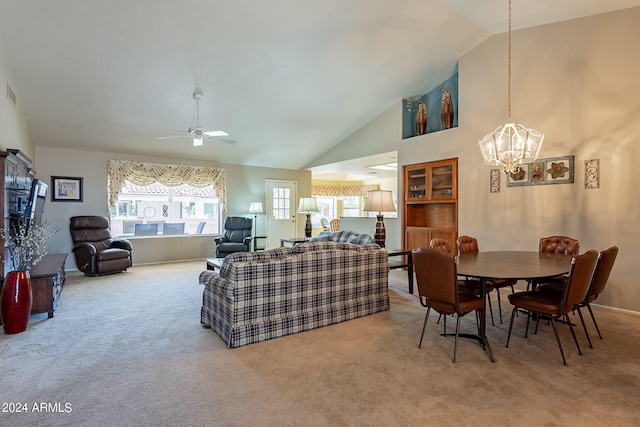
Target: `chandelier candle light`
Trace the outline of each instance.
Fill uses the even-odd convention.
[[[512,25],[511,12],[511,0],[507,4],[509,9],[508,32],[508,118],[507,123],[499,127],[478,141],[485,164],[488,165],[501,167],[504,173],[517,173],[520,169],[520,165],[533,162],[537,159],[544,139],[544,134],[536,130],[528,128],[511,120],[511,29]]]
[[[363,211],[378,211],[375,228],[374,239],[377,244],[382,247],[385,247],[386,234],[382,212],[395,212],[396,208],[393,200],[392,191],[384,190],[380,190],[376,191],[369,191]]]
[[[315,198],[300,198],[298,213],[302,213],[306,214],[305,233],[305,238],[310,238],[312,233],[311,214],[314,213],[320,212]]]

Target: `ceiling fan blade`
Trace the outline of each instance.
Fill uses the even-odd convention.
[[[229,136],[228,133],[227,133],[223,131],[220,130],[216,131],[208,131],[202,132],[208,136],[212,137],[216,137]]]
[[[180,138],[184,138],[191,137],[191,135],[185,134],[186,135],[173,136],[159,137],[156,139],[169,139]]]
[[[210,139],[219,142],[229,145],[234,145],[238,142],[233,140],[216,137],[209,137],[206,139]]]

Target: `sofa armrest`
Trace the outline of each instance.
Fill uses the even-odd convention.
[[[132,245],[130,241],[126,239],[117,239],[112,241],[111,246],[111,247],[115,248],[124,249],[130,251],[132,251]]]

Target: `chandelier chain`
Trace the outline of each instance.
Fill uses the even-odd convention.
[[[511,58],[512,42],[511,38],[512,24],[512,11],[511,0],[509,0],[508,3],[508,121],[511,122]]]

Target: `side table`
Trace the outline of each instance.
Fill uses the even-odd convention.
[[[403,268],[407,268],[408,274],[408,289],[410,294],[413,294],[414,289],[413,280],[413,269],[412,254],[412,250],[386,248],[388,253],[388,257],[403,257],[399,259],[389,259],[389,268],[392,269]]]
[[[206,261],[207,266],[207,270],[220,270],[223,264],[224,260],[224,258],[207,258]]]
[[[266,240],[268,236],[255,236],[253,237],[254,243],[253,248],[254,252],[257,251],[266,249]],[[258,239],[263,239],[265,240],[265,244],[262,246],[258,246],[257,241],[258,243]]]
[[[65,279],[65,262],[67,254],[59,253],[61,254],[47,254],[30,272],[32,291],[32,303],[31,314],[47,313],[48,318],[52,318],[61,294]],[[0,281],[0,291],[4,282],[4,277]]]
[[[291,244],[291,246],[295,246],[296,244],[303,243],[309,241],[309,239],[305,237],[295,237],[291,238],[281,238],[281,242],[280,247],[284,247],[286,243]]]

